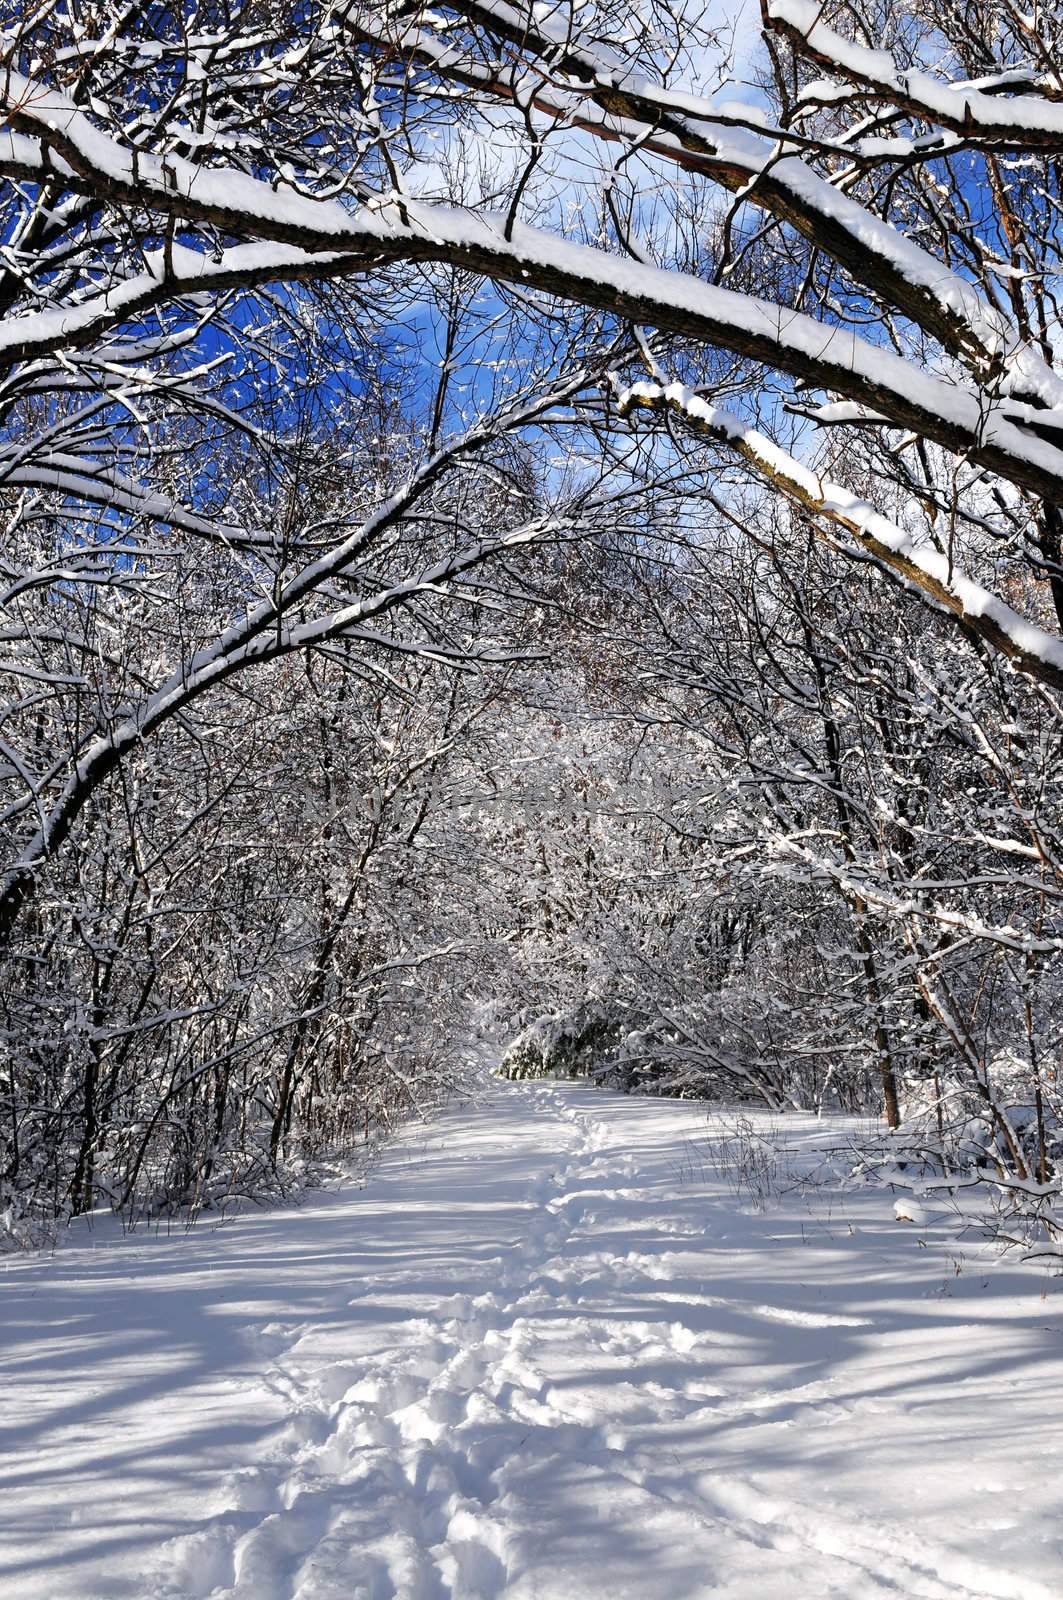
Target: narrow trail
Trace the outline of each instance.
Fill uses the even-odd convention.
[[[754,1600],[788,1583],[816,1596],[988,1600],[1056,1600],[1063,1586],[1058,1476],[1063,1410],[1063,1316],[1047,1281],[969,1246],[961,1255],[944,1224],[917,1232],[893,1219],[885,1195],[794,1191],[759,1211],[712,1167],[703,1107],[627,1100],[573,1085],[496,1085],[482,1105],[457,1110],[390,1151],[366,1185],[171,1238],[121,1234],[105,1223],[49,1260],[0,1265],[5,1411],[0,1449],[0,1593],[19,1600],[563,1600],[714,1596]],[[823,1125],[800,1117],[782,1128],[796,1168],[829,1134]]]

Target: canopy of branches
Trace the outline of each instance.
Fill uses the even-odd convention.
[[[1063,409],[1058,298],[1063,207],[1063,24],[1054,9],[975,0],[690,6],[683,0],[252,1],[202,4],[9,3],[0,49],[0,511],[3,517],[0,1184],[17,1219],[113,1204],[205,1203],[224,1187],[275,1182],[451,1082],[472,1012],[512,1045],[509,1071],[593,1070],[629,1087],[877,1107],[972,1163],[1045,1219],[1054,1187],[1063,832],[1059,770],[1063,684]]]

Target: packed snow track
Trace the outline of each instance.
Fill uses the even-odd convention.
[[[774,1186],[767,1204],[715,1158],[704,1106],[623,1099],[579,1085],[501,1085],[392,1146],[368,1178],[287,1208],[245,1212],[217,1228],[123,1234],[109,1218],[78,1226],[56,1255],[0,1262],[3,1405],[0,1462],[0,1592],[9,1600],[593,1600],[761,1600],[773,1594],[935,1600],[1057,1600],[1063,1589],[1063,1524],[1058,1516],[1063,1444],[1063,1315],[1055,1281],[956,1238],[954,1224],[896,1221],[887,1194]],[[787,1171],[807,1164],[831,1131],[807,1117],[781,1123]]]

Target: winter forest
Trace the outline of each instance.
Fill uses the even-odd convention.
[[[541,1182],[536,1271],[573,1249],[582,1214],[550,1190],[561,1136],[581,1195],[615,1146],[608,1195],[675,1190],[664,1263],[698,1227],[697,1183],[714,1179],[741,1216],[761,1315],[773,1209],[802,1161],[847,1177],[860,1230],[897,1222],[873,1271],[834,1240],[817,1284],[888,1272],[910,1287],[975,1231],[1007,1292],[968,1350],[974,1372],[1014,1357],[1013,1421],[1028,1454],[993,1470],[1025,1483],[1049,1390],[1059,1418],[1058,1337],[1030,1356],[1063,1239],[1063,13],[1040,0],[0,0],[0,586],[0,1267],[61,1243],[197,1240],[196,1268],[230,1247],[222,1217],[320,1216],[306,1239],[326,1251],[332,1174],[381,1149],[390,1261],[429,1242],[410,1230],[431,1165],[387,1167],[393,1140],[442,1138],[438,1197],[459,1168],[475,1186],[482,1140],[514,1162],[539,1125],[552,1165],[481,1197],[501,1210]],[[327,1341],[293,1369],[289,1331],[310,1313],[265,1316],[254,1349],[307,1381],[333,1432],[292,1443],[279,1502],[241,1492],[154,1568],[103,1572],[98,1553],[13,1572],[15,1600],[232,1595],[257,1600],[578,1600],[584,1595],[753,1598],[796,1576],[823,1595],[1036,1600],[1059,1593],[1061,1547],[1028,1512],[993,1524],[977,1559],[957,1519],[966,1444],[946,1449],[929,1505],[965,1557],[886,1537],[888,1489],[867,1489],[881,1538],[774,1509],[755,1485],[705,1488],[685,1454],[681,1489],[610,1488],[613,1517],[685,1560],[695,1517],[762,1532],[712,1576],[622,1549],[611,1573],[591,1533],[556,1569],[493,1512],[519,1489],[472,1490],[501,1468],[478,1434],[447,1493],[407,1452],[455,1456],[453,1394],[486,1393],[488,1357],[461,1388],[438,1375],[499,1343],[501,1324],[467,1286],[437,1317],[430,1401],[352,1371],[367,1439],[407,1473],[354,1503],[334,1455],[355,1403],[312,1387],[347,1354]],[[551,1435],[551,1494],[569,1495],[558,1431],[592,1425],[549,1399],[549,1370],[497,1438]],[[783,1303],[769,1364],[789,1361],[814,1327],[854,1345],[861,1321]],[[622,1360],[682,1365],[688,1331]],[[345,1490],[303,1492],[310,1448]],[[597,1433],[578,1459],[636,1451]],[[599,1237],[595,1267],[634,1293]],[[128,1284],[109,1315],[139,1316]],[[918,1468],[921,1432],[895,1439]]]

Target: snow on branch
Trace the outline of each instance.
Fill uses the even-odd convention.
[[[900,69],[886,51],[872,49],[849,40],[820,20],[822,8],[815,0],[765,0],[765,24],[786,37],[800,53],[867,90],[871,96],[921,119],[975,140],[1012,149],[1055,151],[1063,149],[1063,105],[1028,93],[1010,96],[988,92],[970,83],[950,84],[916,68]],[[833,86],[812,84],[803,91],[807,100],[832,97]]]
[[[685,274],[627,260],[490,212],[364,193],[361,206],[308,198],[227,168],[203,168],[182,158],[153,156],[125,149],[99,131],[66,97],[12,77],[8,95],[13,117],[42,129],[37,176],[52,169],[54,144],[65,172],[95,191],[189,221],[207,222],[248,239],[214,264],[183,249],[170,273],[154,271],[108,292],[99,303],[12,319],[5,336],[12,354],[24,355],[37,337],[40,349],[53,350],[65,338],[89,340],[108,319],[116,320],[134,304],[147,304],[209,284],[215,288],[294,277],[366,272],[392,261],[440,261],[581,303],[638,324],[657,326],[773,366],[879,412],[896,426],[914,430],[1049,499],[1063,498],[1063,452],[1009,418],[983,393],[962,389],[842,328]],[[1027,373],[1054,404],[1062,397],[1060,382],[1039,359],[1028,354]],[[277,254],[277,244],[293,247],[296,255]]]
[[[833,255],[858,282],[901,309],[956,356],[983,371],[996,360],[1009,358],[1017,388],[1041,397],[1046,387],[1057,403],[1063,393],[1058,379],[1036,353],[1026,351],[1010,318],[984,298],[970,282],[820,174],[801,158],[799,141],[785,130],[757,129],[748,113],[740,119],[734,107],[657,83],[623,59],[566,31],[536,9],[465,0],[454,7],[471,21],[490,29],[524,53],[518,65],[498,63],[485,68],[432,30],[404,22],[390,34],[376,7],[367,9],[357,20],[358,36],[388,46],[446,78],[503,100],[530,99],[541,111],[603,139],[624,142],[709,177],[750,204],[799,229],[816,247]]]
[[[433,593],[504,551],[545,536],[555,526],[537,517],[521,528],[495,537],[472,540],[402,582],[370,593],[335,611],[306,617],[299,612],[311,598],[327,596],[329,582],[346,573],[418,504],[454,463],[544,416],[571,399],[588,381],[588,372],[579,369],[558,385],[515,398],[507,407],[485,417],[427,457],[400,488],[378,504],[362,524],[276,587],[272,595],[249,608],[211,641],[174,666],[139,702],[77,752],[61,791],[18,860],[10,865],[0,880],[0,942],[6,939],[24,904],[33,894],[37,871],[63,843],[88,799],[135,746],[214,688],[248,668],[339,637],[357,637],[400,650],[403,644],[366,631],[370,623],[425,593]]]
[[[760,477],[798,505],[848,533],[869,554],[938,607],[959,620],[1031,676],[1058,689],[1063,688],[1063,639],[1032,622],[957,568],[940,550],[916,545],[911,536],[868,503],[841,486],[820,477],[737,416],[710,404],[680,382],[666,385],[645,381],[626,387],[614,383],[618,409],[625,416],[641,409],[657,412],[668,411],[681,417],[685,424],[736,451],[748,461]]]

